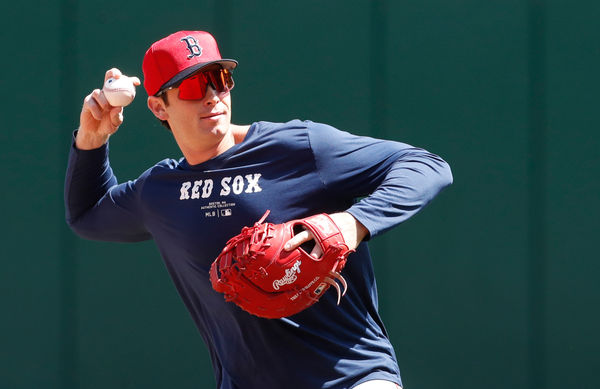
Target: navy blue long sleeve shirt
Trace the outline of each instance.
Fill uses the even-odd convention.
[[[209,349],[218,388],[348,388],[368,379],[385,379],[401,384],[395,353],[379,316],[375,278],[367,244],[363,242],[350,257],[342,273],[348,283],[348,292],[337,307],[335,292],[327,292],[317,304],[302,312],[287,318],[271,320],[255,317],[238,308],[212,289],[208,273],[210,266],[229,238],[239,233],[242,227],[252,225],[269,208],[269,222],[280,223],[318,213],[348,211],[367,228],[371,238],[404,221],[419,211],[453,180],[449,165],[436,155],[403,143],[356,136],[323,124],[295,120],[287,123],[256,122],[251,126],[244,140],[219,156],[198,165],[189,165],[186,160],[165,159],[147,170],[136,179],[119,184],[109,164],[107,145],[95,150],[71,149],[65,185],[66,219],[73,230],[82,237],[95,240],[126,241],[154,240],[176,287]]]

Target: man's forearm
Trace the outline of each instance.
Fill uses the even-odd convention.
[[[96,133],[91,133],[86,131],[78,130],[76,136],[75,141],[75,145],[77,149],[82,150],[91,150],[96,149],[106,144],[110,136],[111,135],[105,134],[100,135]]]

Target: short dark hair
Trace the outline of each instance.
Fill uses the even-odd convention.
[[[169,104],[167,93],[163,93],[158,97],[161,97],[167,107]],[[166,120],[162,120],[158,119],[162,125],[168,129],[170,131],[172,131],[169,124]]]

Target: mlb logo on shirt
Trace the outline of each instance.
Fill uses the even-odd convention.
[[[224,209],[220,211],[222,217],[223,216],[231,216],[232,214],[232,210],[230,209]]]

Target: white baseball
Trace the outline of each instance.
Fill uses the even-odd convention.
[[[105,83],[103,87],[103,92],[110,105],[117,107],[123,107],[129,105],[135,97],[136,93],[132,78],[123,75],[118,78],[109,78]]]

